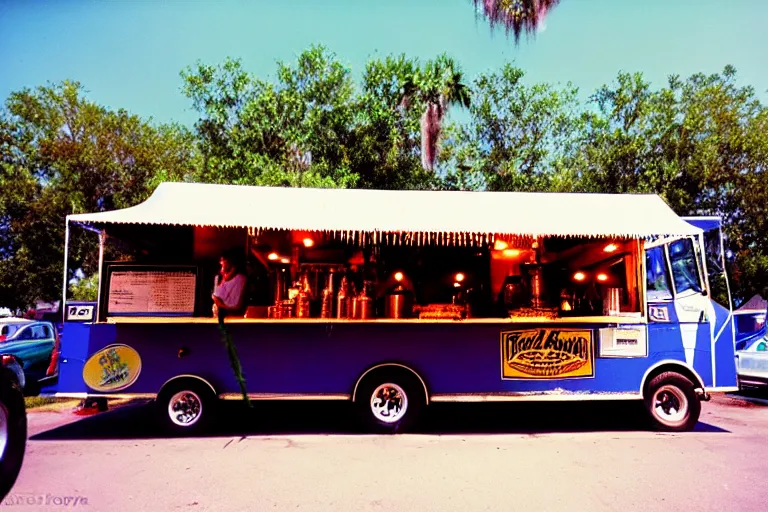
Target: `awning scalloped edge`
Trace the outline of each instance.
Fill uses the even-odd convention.
[[[633,232],[595,233],[583,232],[579,233],[553,232],[547,233],[499,232],[484,232],[393,230],[324,229],[274,226],[253,226],[238,224],[220,223],[216,225],[166,222],[129,222],[112,220],[104,223],[73,221],[67,221],[86,228],[94,228],[111,224],[130,225],[147,225],[210,227],[233,229],[247,229],[250,236],[258,236],[267,231],[297,231],[322,234],[336,240],[364,245],[374,244],[403,245],[451,245],[482,246],[494,243],[497,238],[533,239],[537,237],[579,238],[596,239],[617,238],[640,239],[650,239],[656,237],[656,234],[645,234]],[[683,232],[679,236],[686,236]]]

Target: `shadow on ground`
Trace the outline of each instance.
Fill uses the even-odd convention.
[[[591,403],[433,404],[413,432],[423,434],[526,434],[530,435],[561,432],[613,432],[649,430],[649,425],[641,404],[633,402],[606,402]],[[364,430],[359,427],[352,404],[337,402],[256,402],[251,410],[239,401],[222,402],[217,415],[218,422],[206,437],[254,436],[300,434],[365,434]],[[138,439],[171,437],[158,427],[154,417],[154,404],[150,402],[128,405],[56,428],[30,438],[36,440],[119,439]],[[695,430],[699,432],[728,432],[718,427],[700,422]]]

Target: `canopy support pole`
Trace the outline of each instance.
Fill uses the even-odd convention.
[[[63,289],[63,293],[61,302],[62,322],[63,324],[66,319],[66,304],[68,288],[68,253],[70,232],[68,218],[65,222],[64,256]]]
[[[97,299],[95,320],[98,322],[101,317],[101,306],[102,284],[101,282],[103,274],[104,251],[106,235],[105,231],[101,230],[99,233],[99,252],[98,269],[97,292]]]

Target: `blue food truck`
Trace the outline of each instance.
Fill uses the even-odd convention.
[[[371,431],[402,432],[413,426],[422,411],[434,402],[624,400],[641,401],[657,429],[672,431],[692,430],[710,393],[737,390],[733,314],[725,266],[719,218],[681,218],[657,195],[310,189],[163,182],[145,202],[126,209],[68,216],[66,224],[67,245],[74,228],[95,231],[101,243],[99,298],[92,318],[67,320],[59,361],[58,381],[43,391],[46,395],[77,398],[138,397],[155,399],[160,421],[175,433],[191,433],[209,427],[220,400],[351,400]],[[223,319],[214,316],[213,295],[224,253],[244,283],[239,310]],[[233,371],[220,322],[237,350],[245,384]]]

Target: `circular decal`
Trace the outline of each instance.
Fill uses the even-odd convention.
[[[141,370],[141,360],[137,351],[126,345],[110,345],[92,355],[86,362],[83,369],[83,378],[86,384],[92,389],[105,392],[122,390],[132,385],[137,380]]]

